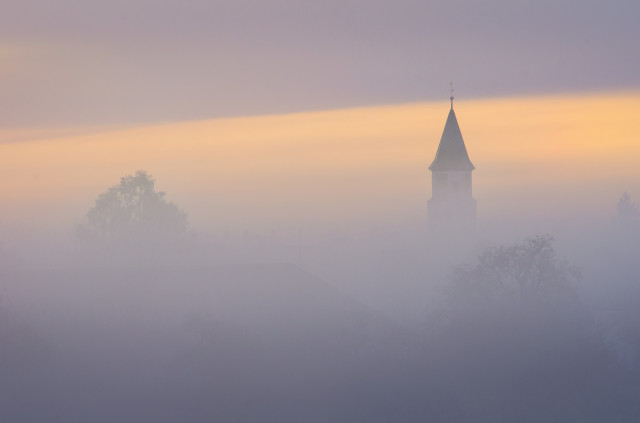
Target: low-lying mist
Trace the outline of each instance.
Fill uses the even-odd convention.
[[[0,184],[6,206],[0,224],[0,421],[14,422],[336,421],[537,422],[546,421],[635,422],[640,413],[640,213],[635,203],[640,196],[636,170],[627,156],[613,173],[614,153],[603,155],[603,168],[593,175],[577,172],[602,151],[601,147],[590,149],[596,134],[582,144],[572,137],[561,147],[537,133],[519,136],[511,119],[506,125],[526,147],[517,157],[504,140],[490,144],[486,127],[498,127],[503,120],[469,122],[463,106],[458,114],[475,165],[474,192],[479,211],[476,228],[463,233],[438,232],[426,225],[429,178],[426,168],[443,122],[434,118],[433,145],[426,145],[420,114],[434,106],[414,105],[387,109],[203,123],[145,129],[65,139],[0,145],[4,172],[12,178]],[[617,130],[619,145],[630,142],[631,127]],[[376,128],[358,129],[373,116],[385,117]],[[332,122],[340,127],[325,137],[316,131]],[[219,136],[237,134],[232,146],[208,137]],[[573,117],[572,123],[556,123],[557,127],[574,130],[580,119]],[[507,111],[502,102],[485,102],[494,111]],[[543,114],[541,105],[519,105]],[[398,134],[405,141],[392,142],[389,134]],[[234,132],[249,121],[257,126]],[[480,103],[465,110],[483,111]],[[195,137],[180,145],[178,137]],[[51,154],[64,145],[60,158]],[[125,148],[137,136],[143,141]],[[292,133],[282,129],[295,122]]]
[[[622,229],[612,224],[601,232],[556,238],[539,236],[486,247],[477,236],[462,240],[437,240],[424,233],[425,243],[392,235],[305,245],[304,256],[292,251],[289,262],[269,260],[259,252],[284,246],[275,244],[209,245],[197,242],[179,251],[155,250],[153,257],[123,246],[109,257],[92,257],[95,251],[78,249],[72,253],[79,262],[45,268],[28,264],[29,257],[3,265],[0,316],[2,417],[8,421],[129,421],[150,422],[196,420],[274,421],[518,421],[563,420],[632,422],[639,413],[637,393],[640,386],[639,290],[638,227]],[[393,249],[367,245],[385,239]]]

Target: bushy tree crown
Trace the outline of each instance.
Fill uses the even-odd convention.
[[[155,182],[151,175],[144,171],[139,171],[132,175],[122,177],[120,183],[109,188],[97,198],[94,206],[88,211],[86,224],[81,225],[80,231],[83,238],[100,244],[137,245],[160,245],[177,242],[179,238],[186,234],[188,222],[186,213],[175,204],[164,199],[165,192],[155,191]]]

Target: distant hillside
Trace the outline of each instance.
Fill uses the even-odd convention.
[[[78,416],[86,418],[99,410],[106,420],[136,416],[137,421],[178,421],[196,412],[211,418],[245,417],[234,421],[259,421],[261,416],[321,415],[334,409],[340,398],[355,395],[363,401],[373,394],[362,386],[384,384],[382,391],[374,390],[373,395],[384,395],[396,385],[383,383],[396,365],[394,358],[402,351],[404,334],[393,322],[293,265],[239,265],[219,267],[130,269],[75,269],[26,272],[2,276],[5,306],[27,323],[35,335],[29,349],[43,352],[33,363],[15,358],[26,370],[10,375],[4,386],[24,386],[24,390],[8,390],[1,402],[13,417],[36,419],[57,409],[65,421],[79,421],[60,411],[73,408]],[[37,411],[28,405],[37,397]],[[9,343],[19,339],[15,337],[4,340]],[[28,378],[34,385],[23,385]]]
[[[299,325],[303,322],[318,322],[326,318],[352,317],[357,316],[370,319],[384,325],[390,325],[389,321],[374,311],[294,265],[284,264],[232,265],[209,267],[103,268],[64,269],[16,272],[2,277],[2,287],[5,300],[17,307],[27,306],[36,308],[40,311],[81,312],[86,311],[94,314],[133,313],[139,316],[157,314],[178,316],[182,313],[200,313],[240,323]]]

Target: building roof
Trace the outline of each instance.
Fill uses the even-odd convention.
[[[471,171],[475,169],[469,158],[456,117],[455,113],[452,106],[448,116],[435,158],[431,165],[429,166],[429,170],[434,171]]]

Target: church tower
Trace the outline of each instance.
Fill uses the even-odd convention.
[[[468,231],[474,228],[476,217],[476,201],[472,196],[472,172],[475,168],[469,158],[453,107],[453,90],[452,88],[451,107],[435,158],[429,168],[432,174],[432,197],[428,201],[428,218],[430,230],[452,232]]]

